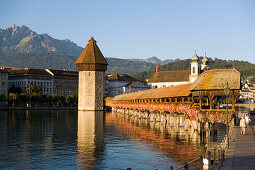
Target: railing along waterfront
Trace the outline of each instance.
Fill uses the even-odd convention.
[[[206,169],[210,170],[213,169],[220,169],[220,167],[223,167],[223,161],[225,160],[225,156],[229,146],[228,146],[230,138],[228,135],[225,135],[225,136],[221,143],[215,148],[213,148],[213,151],[207,150],[207,151],[204,155],[200,155],[195,159],[189,162],[184,162],[183,165],[175,169],[176,170],[184,169],[187,170],[191,167],[189,166],[195,162],[196,162],[200,161],[199,165],[199,169],[201,170]],[[229,133],[227,134],[232,134],[232,132],[234,125],[234,120],[233,117],[230,123]],[[173,166],[171,166],[170,169],[173,170]],[[213,157],[213,162],[212,160]]]

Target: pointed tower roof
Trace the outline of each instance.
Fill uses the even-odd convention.
[[[202,63],[205,64],[207,63],[208,59],[206,55],[206,51],[205,50],[205,55],[203,59],[202,58]]]
[[[101,64],[101,67],[105,67],[105,69],[107,64],[108,66],[108,64],[102,53],[96,43],[96,42],[92,36],[91,38],[88,42],[88,43],[78,58],[75,63],[77,68],[79,71],[86,70],[99,70],[97,69]],[[86,68],[85,67],[84,69],[85,65],[87,65]],[[91,68],[93,67],[93,66],[97,68]],[[89,66],[90,64],[90,68],[88,68]]]
[[[195,48],[195,53],[192,58],[191,57],[192,62],[197,62],[198,61],[198,57],[196,53],[196,49]]]

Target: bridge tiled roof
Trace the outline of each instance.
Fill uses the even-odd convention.
[[[180,85],[176,86],[166,87],[153,89],[137,92],[120,95],[114,97],[113,100],[127,100],[144,99],[151,99],[160,98],[175,97],[184,96],[188,96],[190,95],[190,91],[188,89],[191,85],[191,83],[189,84]]]
[[[174,71],[161,71],[157,73],[154,74],[148,81],[149,83],[164,82],[189,82],[189,80],[190,70],[178,70]]]
[[[189,90],[220,90],[224,89],[226,82],[228,82],[230,89],[236,89],[236,90],[240,89],[240,73],[235,69],[213,69],[204,72],[198,76],[198,77],[189,88]]]

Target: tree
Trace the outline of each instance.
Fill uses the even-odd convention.
[[[25,90],[24,89],[24,93],[30,95],[28,96],[35,94],[42,94],[42,89],[41,85],[34,85],[29,83]]]
[[[0,101],[5,101],[6,99],[5,95],[4,94],[0,94]]]
[[[14,106],[16,101],[18,100],[18,93],[9,93],[9,100],[11,104],[12,102],[12,106]]]

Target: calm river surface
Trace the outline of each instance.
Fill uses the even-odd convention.
[[[125,169],[129,168],[136,169],[167,169],[171,166],[176,167],[185,161],[194,159],[200,154],[205,152],[205,148],[201,138],[195,133],[188,132],[181,129],[178,130],[164,127],[159,122],[151,123],[146,120],[132,119],[128,119],[121,115],[109,113],[95,112],[59,111],[0,111],[0,168],[31,169],[54,169],[58,168],[73,169]]]

